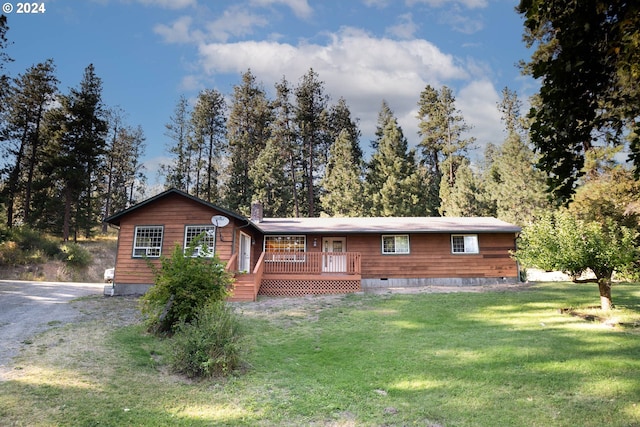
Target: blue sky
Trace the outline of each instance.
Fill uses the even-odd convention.
[[[487,142],[499,143],[505,138],[496,105],[503,87],[515,90],[524,102],[536,90],[535,82],[521,75],[516,63],[530,56],[522,41],[522,18],[513,10],[519,1],[512,0],[90,0],[52,0],[43,2],[47,11],[41,14],[15,14],[17,2],[10,1],[15,9],[8,16],[9,55],[16,60],[6,68],[13,77],[28,67],[52,57],[55,63],[62,93],[77,86],[87,65],[93,63],[103,82],[103,102],[110,107],[118,106],[126,112],[128,124],[144,128],[147,146],[144,160],[150,181],[156,181],[158,164],[168,162],[166,148],[169,142],[163,131],[181,94],[192,100],[202,88],[214,88],[229,96],[245,70],[250,69],[269,94],[273,95],[273,84],[285,76],[294,86],[311,67],[317,72],[333,102],[344,96],[362,131],[361,147],[366,151],[374,134],[378,111],[383,99],[389,103],[412,146],[418,142],[416,112],[420,93],[428,83],[437,88],[446,85],[453,89],[457,103],[477,140],[477,152],[481,153]]]

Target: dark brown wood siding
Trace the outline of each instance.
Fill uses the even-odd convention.
[[[221,213],[209,207],[178,195],[170,195],[151,204],[135,210],[121,218],[120,225],[114,282],[130,284],[153,284],[153,274],[145,259],[132,257],[135,226],[164,226],[163,236],[162,256],[169,257],[173,251],[176,244],[184,245],[185,225],[211,225],[211,216]],[[230,222],[227,226],[218,228],[216,243],[216,252],[222,261],[228,261],[232,254],[238,252],[239,234],[241,230],[255,238],[253,228],[244,226],[236,219],[230,217]],[[254,245],[252,249],[252,267],[259,255]],[[159,259],[153,259],[154,265],[159,265]]]
[[[479,254],[453,254],[451,248],[451,234],[409,234],[410,254],[382,254],[382,235],[348,235],[347,240],[347,251],[360,252],[362,256],[361,262],[362,278],[431,278],[504,277],[517,277],[517,264],[510,256],[509,251],[515,249],[515,235],[511,233],[478,234]]]

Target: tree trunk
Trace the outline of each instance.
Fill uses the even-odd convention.
[[[598,283],[600,295],[601,309],[604,311],[608,311],[612,308],[611,289],[611,278],[598,278]]]
[[[70,235],[71,210],[72,199],[71,194],[71,190],[68,183],[65,188],[64,197],[65,195],[65,200],[63,222],[63,241],[68,243]]]

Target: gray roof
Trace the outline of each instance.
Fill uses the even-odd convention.
[[[259,222],[252,223],[266,234],[274,234],[278,233],[287,234],[342,233],[492,233],[496,232],[507,233],[516,233],[521,231],[521,227],[490,217],[356,217],[323,217],[319,218],[265,218]]]

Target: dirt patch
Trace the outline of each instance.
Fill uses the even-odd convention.
[[[330,295],[311,295],[303,297],[260,297],[254,302],[232,303],[238,311],[251,317],[269,317],[274,315],[291,317],[291,321],[298,320],[313,320],[322,310],[339,305],[349,307],[362,304],[362,299],[353,299],[350,294],[332,294]],[[456,293],[461,292],[477,293],[486,292],[514,292],[528,289],[534,284],[530,283],[501,283],[500,284],[469,286],[440,286],[436,285],[420,287],[399,287],[369,290],[360,294],[381,297],[396,294]]]

